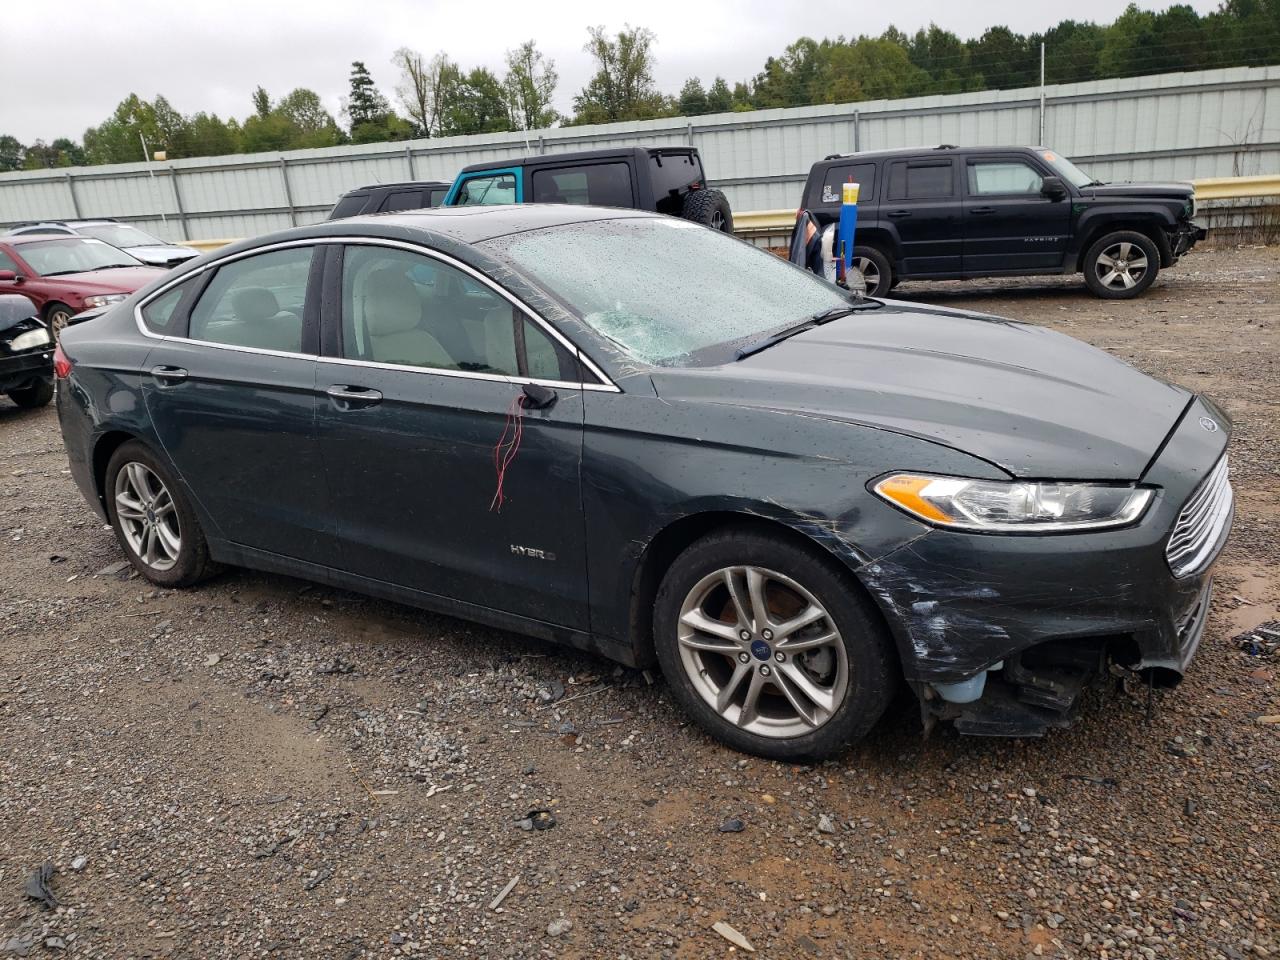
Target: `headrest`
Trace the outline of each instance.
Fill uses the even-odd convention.
[[[247,322],[266,320],[276,315],[279,311],[278,301],[273,293],[265,287],[249,287],[234,292],[231,297],[232,306],[236,319]]]
[[[370,273],[365,283],[364,310],[366,329],[371,336],[385,336],[408,331],[418,327],[422,317],[422,302],[415,285],[403,271],[394,267],[384,267]]]

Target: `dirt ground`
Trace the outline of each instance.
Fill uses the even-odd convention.
[[[1280,727],[1257,719],[1280,713],[1279,661],[1240,651],[1231,637],[1280,615],[1280,249],[1198,249],[1137,302],[1096,301],[1074,279],[903,285],[902,296],[1032,320],[1090,341],[1149,372],[1213,395],[1236,421],[1231,457],[1239,507],[1202,650],[1183,686],[1159,697],[1148,721],[1143,696],[1100,690],[1076,728],[1034,741],[975,740],[942,729],[926,740],[910,702],[897,704],[871,737],[828,765],[795,768],[743,757],[709,741],[674,706],[662,681],[539,642],[275,576],[234,570],[192,592],[157,591],[128,572],[112,534],[100,526],[69,480],[54,410],[26,413],[0,400],[0,956],[155,957],[725,957],[735,950],[712,926],[725,921],[766,958],[1136,957],[1230,958],[1280,956]],[[50,910],[23,893],[33,869],[49,861],[58,908]],[[539,807],[553,811],[554,828],[526,831],[517,822]],[[734,816],[744,831],[718,832]]]

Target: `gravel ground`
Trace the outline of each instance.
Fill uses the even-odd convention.
[[[53,410],[25,413],[0,400],[0,955],[115,957],[716,957],[736,950],[712,925],[726,922],[765,957],[1279,957],[1277,898],[1280,894],[1280,727],[1256,719],[1280,713],[1276,658],[1240,652],[1231,637],[1279,614],[1279,249],[1208,249],[1194,253],[1137,302],[1105,303],[1084,294],[1078,280],[903,285],[903,296],[1041,322],[1096,344],[1152,373],[1210,393],[1233,415],[1238,516],[1200,656],[1183,686],[1159,697],[1149,721],[1143,696],[1099,690],[1077,727],[1037,741],[964,740],[945,728],[924,741],[913,705],[900,701],[868,740],[821,767],[790,767],[743,757],[718,746],[686,723],[660,680],[531,640],[283,578],[234,570],[192,592],[157,591],[131,573],[70,482]],[[47,861],[56,909],[25,896],[29,876]],[[520,820],[549,809],[554,827],[523,830]],[[744,830],[719,832],[734,817]]]

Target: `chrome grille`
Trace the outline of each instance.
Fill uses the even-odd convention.
[[[1229,481],[1228,458],[1224,455],[1208,476],[1190,497],[1181,511],[1166,547],[1166,555],[1169,566],[1175,576],[1182,577],[1203,571],[1213,559],[1221,534],[1232,516],[1233,494]]]

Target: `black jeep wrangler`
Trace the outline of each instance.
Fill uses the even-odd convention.
[[[374,184],[356,188],[342,195],[328,216],[328,220],[344,218],[361,214],[435,207],[440,205],[449,189],[451,183],[444,181],[413,181],[384,184]]]
[[[832,155],[811,167],[801,204],[823,227],[839,219],[842,184],[851,180],[861,185],[854,255],[870,295],[882,296],[901,280],[1083,273],[1087,287],[1100,298],[1121,299],[1136,297],[1153,283],[1160,268],[1171,266],[1207,232],[1194,221],[1194,187],[1190,184],[1100,183],[1052,150],[1036,147],[942,147]]]
[[[708,188],[699,153],[694,147],[640,148],[636,147],[550,154],[468,165],[459,173],[444,201],[445,206],[522,203],[570,203],[649,210],[685,218],[731,234],[734,228],[728,200],[721,191]]]

